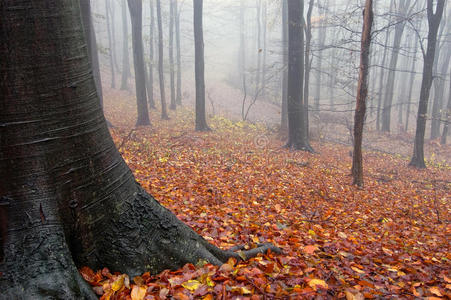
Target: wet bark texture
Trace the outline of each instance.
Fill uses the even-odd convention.
[[[371,30],[373,21],[372,0],[366,0],[364,12],[364,20],[362,32],[359,80],[358,85],[354,123],[354,145],[352,169],[353,180],[353,184],[357,185],[361,187],[364,183],[363,178],[362,145],[363,130],[366,110],[366,103],[368,92],[368,84],[369,62],[371,39]]]
[[[302,18],[303,14],[304,4],[304,0],[288,0],[288,83],[287,103],[288,111],[288,123],[289,139],[286,147],[297,150],[313,151],[307,141],[304,128],[303,101],[304,69],[304,45],[303,22]]]
[[[156,0],[157,10],[158,35],[159,63],[158,61],[159,77],[160,91],[161,111],[162,109],[161,115],[161,119],[165,120],[169,119],[167,112],[165,95],[164,76],[164,63],[163,40],[162,20],[161,11],[161,0]]]
[[[129,52],[128,31],[127,8],[126,0],[122,0],[122,27],[123,33],[122,56],[122,68],[121,81],[121,85],[120,89],[123,90],[127,90],[129,89],[128,84],[128,79],[130,76],[130,71]]]
[[[144,60],[143,51],[142,28],[142,0],[127,0],[130,13],[132,29],[132,38],[133,52],[135,75],[135,82],[137,105],[137,119],[136,126],[143,126],[150,125],[149,115],[147,106],[146,83],[145,65]]]
[[[188,262],[195,263],[202,259],[218,265],[229,257],[240,257],[237,253],[221,250],[209,244],[141,188],[118,152],[109,133],[95,89],[80,17],[79,1],[65,0],[38,2],[30,0],[22,1],[19,10],[16,0],[0,1],[0,36],[4,43],[0,43],[0,78],[0,91],[3,96],[0,100],[0,205],[3,259],[0,263],[0,299],[98,299],[79,275],[76,266],[87,265],[94,269],[107,267],[114,271],[125,272],[132,276],[147,271],[155,273],[167,268],[177,268]],[[244,253],[246,258],[260,251],[279,250],[270,245],[263,246]]]
[[[202,19],[203,9],[203,0],[193,0],[194,8],[194,29],[195,51],[195,71],[196,93],[196,103],[195,108],[196,112],[195,127],[196,131],[206,131],[210,130],[207,124],[206,118],[205,101],[205,90],[204,67],[204,52],[203,29]]]
[[[427,114],[428,104],[432,82],[432,70],[434,61],[437,36],[438,30],[444,9],[445,0],[438,0],[436,6],[436,12],[433,11],[433,0],[427,0],[427,13],[429,29],[428,34],[428,41],[426,53],[424,56],[423,75],[420,94],[420,98],[417,117],[417,123],[413,155],[409,165],[418,168],[426,168],[424,160],[424,142]]]

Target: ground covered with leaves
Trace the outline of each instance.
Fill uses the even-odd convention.
[[[111,130],[114,140],[138,180],[146,190],[211,243],[224,249],[243,244],[254,248],[258,243],[271,242],[284,250],[280,256],[270,253],[242,262],[233,259],[219,268],[201,261],[196,265],[189,264],[176,271],[165,271],[157,275],[146,274],[133,278],[106,269],[93,271],[85,267],[80,272],[102,299],[308,299],[418,298],[441,299],[451,298],[451,254],[450,250],[451,220],[450,190],[451,186],[451,167],[441,164],[422,170],[410,169],[405,158],[374,152],[364,152],[365,186],[363,190],[351,185],[350,169],[351,165],[350,148],[342,145],[312,142],[317,153],[291,152],[285,149],[277,134],[269,134],[262,125],[233,121],[220,117],[213,117],[208,121],[213,131],[205,133],[194,133],[193,113],[185,109],[172,112],[170,121],[160,121],[158,112],[152,112],[152,126],[133,129],[134,121],[133,104],[115,98],[115,103],[107,102],[107,117],[116,127]]]

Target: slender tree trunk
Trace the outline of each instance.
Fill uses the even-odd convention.
[[[149,61],[147,81],[148,101],[149,107],[152,109],[156,109],[155,103],[154,92],[154,77],[153,73],[154,59],[154,29],[155,25],[154,10],[154,0],[149,0],[150,16],[149,40]]]
[[[305,61],[304,92],[303,99],[304,101],[303,105],[304,123],[304,131],[305,129],[304,135],[308,142],[309,132],[309,84],[311,65],[311,41],[312,35],[311,28],[312,30],[311,18],[314,4],[314,0],[309,0],[309,5],[307,13],[305,32],[306,36],[305,57]]]
[[[288,103],[287,99],[288,95],[288,39],[288,0],[283,0],[282,7],[282,54],[283,62],[282,85],[282,92],[281,115],[281,131],[286,131],[288,128]]]
[[[443,13],[445,0],[438,0],[436,6],[436,13],[433,12],[433,0],[427,0],[427,12],[429,29],[428,34],[428,41],[426,53],[424,56],[423,77],[421,86],[419,106],[418,110],[416,131],[413,154],[411,161],[409,165],[419,168],[426,168],[424,160],[424,140],[426,124],[427,110],[430,91],[432,83],[432,71],[434,60],[436,43],[438,30]]]
[[[110,12],[112,23],[111,21],[111,26],[112,46],[112,54],[113,60],[115,67],[116,71],[119,71],[119,67],[118,63],[116,47],[116,39],[115,20],[115,1],[112,1],[110,7]]]
[[[174,24],[175,14],[174,10],[175,10],[174,4],[175,0],[170,0],[170,4],[169,25],[169,54],[170,76],[170,84],[171,94],[170,109],[175,111],[176,107],[175,75],[174,54]]]
[[[136,126],[141,126],[150,125],[149,115],[147,106],[145,68],[143,52],[142,27],[142,0],[128,0],[128,4],[131,18],[132,30],[132,39],[134,63],[137,106],[137,121]]]
[[[363,178],[362,145],[363,131],[366,109],[366,103],[368,91],[368,86],[367,81],[369,69],[369,61],[371,41],[371,31],[373,20],[372,0],[366,0],[364,12],[364,19],[361,44],[360,67],[359,80],[357,92],[356,106],[354,122],[354,145],[352,169],[353,180],[353,184],[357,185],[361,187],[364,183]]]
[[[106,20],[107,27],[108,41],[108,49],[109,57],[111,72],[111,88],[115,88],[115,69],[113,59],[113,51],[112,47],[113,47],[111,34],[110,25],[109,6],[109,0],[105,0]]]
[[[261,38],[261,16],[262,0],[256,0],[257,13],[256,16],[257,41],[257,64],[256,69],[255,90],[255,98],[257,98],[260,92],[260,88],[261,68],[262,51]]]
[[[2,299],[98,299],[77,271],[77,266],[85,265],[94,269],[105,268],[134,276],[148,271],[154,274],[168,268],[173,269],[202,260],[219,265],[230,257],[241,258],[238,253],[223,251],[208,243],[142,189],[118,152],[108,130],[96,91],[81,23],[79,2],[70,0],[46,1],[23,0],[18,10],[16,0],[0,1],[0,33],[3,39],[0,45],[0,94],[0,131],[2,138],[0,146],[0,208],[5,229],[0,248],[5,252],[0,264],[0,287]],[[245,252],[245,258],[268,249],[278,252],[278,248],[268,245],[262,248]]]
[[[449,124],[451,123],[451,67],[449,71],[450,77],[450,83],[448,93],[448,100],[446,112],[445,116],[446,116],[445,120],[442,134],[441,139],[441,143],[442,145],[446,145],[449,128]]]
[[[182,91],[181,62],[181,46],[180,39],[181,41],[180,32],[180,13],[178,9],[178,3],[177,5],[178,0],[174,1],[175,8],[174,6],[175,12],[175,29],[176,49],[176,53],[177,75],[177,81],[176,102],[179,105],[183,104],[182,103]]]
[[[245,6],[244,1],[246,0],[241,0],[240,3],[240,46],[239,65],[240,71],[241,81],[243,84],[243,93],[247,95],[246,85],[247,87],[246,80],[247,80],[246,75],[246,40],[245,13]]]
[[[129,52],[128,31],[127,8],[126,0],[122,0],[122,29],[123,33],[122,56],[122,63],[121,86],[120,90],[129,90],[128,83],[128,79],[130,76],[130,71]]]
[[[288,93],[287,97],[288,105],[288,122],[289,138],[287,147],[297,150],[313,151],[307,141],[304,128],[303,103],[304,67],[304,45],[303,22],[302,18],[304,7],[304,0],[288,0],[288,60]]]
[[[195,105],[196,112],[195,127],[196,131],[207,131],[211,129],[208,126],[206,121],[205,100],[205,90],[204,67],[204,49],[202,16],[203,12],[203,0],[193,0],[194,8],[194,29],[195,51],[195,70],[196,92],[196,107]]]
[[[262,50],[263,54],[263,58],[261,68],[262,73],[261,84],[261,96],[263,97],[265,96],[266,88],[266,72],[267,52],[267,2],[268,1],[264,0],[263,4],[262,13],[262,19],[263,48]]]
[[[162,23],[161,8],[161,0],[157,0],[157,15],[158,31],[159,64],[158,62],[159,73],[160,95],[162,113],[161,114],[161,118],[164,120],[168,120],[169,118],[167,114],[166,101],[165,97],[164,74],[164,69],[163,71],[164,66],[163,37]]]
[[[322,62],[323,48],[325,44],[326,36],[327,33],[324,21],[320,21],[320,23],[318,31],[318,37],[319,49],[316,62],[316,87],[314,101],[314,106],[316,113],[320,113],[320,103],[322,83]],[[319,14],[325,14],[325,9],[321,8],[319,12],[321,13]],[[325,3],[326,5],[327,7],[327,3]],[[319,1],[318,4],[320,4]]]

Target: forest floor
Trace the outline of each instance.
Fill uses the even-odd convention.
[[[208,264],[188,265],[178,271],[166,271],[153,277],[146,273],[132,281],[124,274],[112,274],[106,269],[94,272],[85,267],[80,271],[103,299],[205,299],[308,299],[419,298],[442,299],[451,298],[451,207],[450,202],[451,168],[444,163],[434,163],[425,170],[418,170],[408,167],[408,159],[400,155],[368,151],[364,152],[365,187],[361,189],[351,185],[349,146],[325,142],[313,142],[314,149],[320,149],[318,154],[287,151],[277,132],[268,131],[266,125],[242,122],[219,116],[210,118],[211,133],[194,133],[193,112],[183,108],[170,113],[171,121],[161,121],[158,111],[151,111],[152,126],[133,129],[136,114],[133,99],[125,93],[107,92],[105,99],[106,116],[116,127],[110,131],[126,161],[143,187],[158,200],[208,241],[224,249],[243,244],[253,247],[258,243],[271,242],[284,250],[282,255],[268,254],[242,262],[231,260],[219,268]]]

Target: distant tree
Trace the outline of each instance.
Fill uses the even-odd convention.
[[[326,20],[320,20],[318,28],[318,48],[316,62],[316,86],[314,98],[314,109],[317,114],[320,110],[320,105],[322,82],[322,73],[324,72],[322,64],[323,62],[323,55],[324,49],[327,33]],[[327,0],[325,0],[322,2],[318,1],[319,11],[320,15],[326,14]]]
[[[366,103],[368,91],[368,85],[367,81],[369,69],[369,62],[371,39],[371,31],[373,20],[372,0],[366,0],[364,11],[364,18],[361,42],[361,48],[359,78],[357,93],[356,105],[354,123],[354,146],[352,168],[353,184],[360,186],[364,185],[363,176],[362,147],[362,139],[366,108]]]
[[[150,125],[149,115],[147,106],[145,68],[143,51],[142,28],[142,0],[128,0],[128,5],[130,13],[132,28],[132,39],[134,63],[137,106],[137,112],[138,116],[136,125],[139,126],[146,125]]]
[[[154,61],[154,30],[155,26],[154,5],[154,0],[149,0],[150,16],[149,40],[149,63],[147,77],[147,86],[148,102],[150,109],[155,109],[154,86],[154,77],[153,73]]]
[[[110,63],[111,73],[111,88],[115,88],[115,69],[113,55],[113,51],[112,36],[110,26],[110,19],[109,12],[110,14],[109,4],[109,0],[105,0],[106,21],[107,26],[108,42],[108,54]]]
[[[210,130],[207,124],[206,118],[205,97],[205,90],[204,67],[204,52],[203,29],[203,21],[202,23],[203,15],[203,0],[193,0],[194,8],[194,30],[195,52],[195,71],[196,93],[196,97],[195,114],[196,112],[195,127],[196,131],[206,131]]]
[[[282,81],[282,90],[281,113],[281,131],[286,131],[288,128],[288,103],[287,98],[288,94],[287,89],[288,91],[288,0],[282,0],[282,62],[283,66]]]
[[[305,63],[304,88],[303,103],[304,125],[304,134],[307,138],[309,135],[309,91],[310,75],[312,59],[311,56],[311,50],[312,28],[312,24],[311,20],[313,9],[314,4],[315,0],[309,0],[309,3],[306,20],[304,28],[305,32],[306,39],[305,44],[305,60],[304,58]]]
[[[171,93],[170,95],[171,99],[170,104],[170,109],[175,111],[176,107],[176,101],[175,80],[175,76],[174,53],[174,34],[175,12],[175,3],[174,5],[175,0],[170,0],[170,4],[169,25],[169,56],[170,78],[170,89]]]
[[[279,248],[269,245],[239,253],[222,250],[207,242],[143,190],[118,152],[105,123],[92,74],[81,23],[79,2],[71,0],[45,1],[21,0],[21,9],[17,9],[17,0],[2,0],[0,4],[0,56],[0,94],[0,134],[0,217],[1,229],[0,249],[4,252],[0,259],[0,299],[98,299],[76,268],[85,265],[95,269],[106,267],[112,270],[128,274],[132,277],[148,271],[154,274],[168,268],[174,269],[203,260],[219,265],[234,256],[237,260],[251,257],[268,249],[278,252]]]
[[[286,147],[298,150],[313,151],[308,142],[308,138],[305,134],[304,126],[305,126],[303,110],[303,99],[304,71],[304,45],[303,20],[304,0],[288,0],[288,60],[288,92],[287,96],[288,106],[288,123],[289,139]]]
[[[451,122],[451,67],[449,71],[450,77],[450,83],[448,93],[448,99],[445,116],[446,116],[445,120],[444,121],[444,126],[441,138],[441,144],[444,145],[445,145],[447,141],[446,142],[447,138],[449,129],[449,125]]]
[[[176,53],[177,75],[177,81],[176,102],[179,105],[183,104],[182,103],[182,90],[181,85],[182,87],[181,62],[181,48],[180,27],[180,12],[177,4],[178,0],[176,0],[174,4],[175,16],[175,29],[176,49]]]
[[[424,142],[426,123],[428,102],[432,83],[432,71],[435,54],[438,29],[442,18],[445,4],[445,0],[437,0],[436,9],[434,14],[434,0],[427,0],[427,16],[429,28],[428,35],[428,40],[426,53],[423,53],[424,60],[423,69],[423,77],[421,87],[419,104],[417,118],[417,123],[413,154],[413,155],[409,165],[419,168],[426,168],[424,160]]]
[[[121,4],[122,14],[122,29],[123,33],[122,54],[122,68],[121,81],[121,85],[120,89],[123,90],[127,90],[129,89],[128,84],[128,79],[130,76],[130,71],[129,52],[128,31],[127,8],[126,0],[122,0],[122,6]]]
[[[158,44],[159,60],[158,64],[159,74],[160,92],[161,108],[162,110],[161,115],[161,119],[165,120],[169,119],[167,112],[165,95],[164,74],[164,63],[163,40],[162,20],[161,7],[161,0],[156,0],[157,8],[157,12],[158,34]]]

